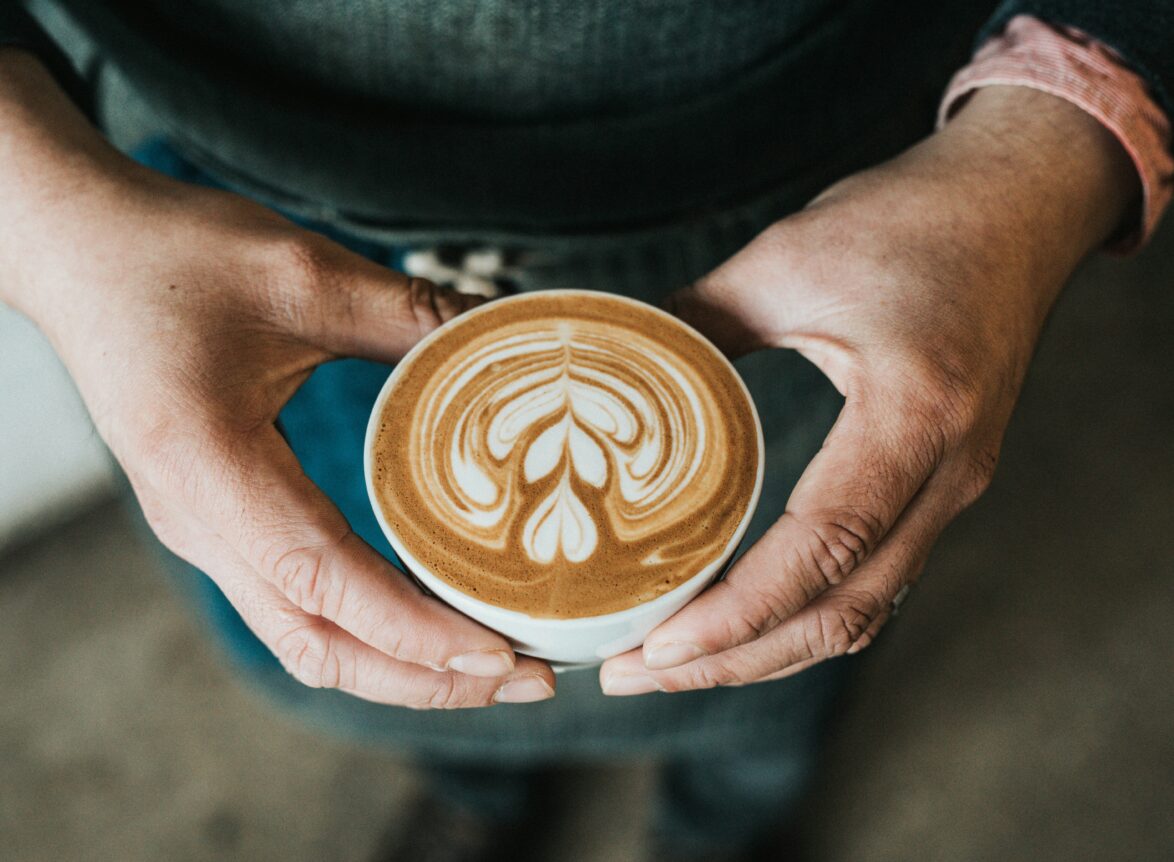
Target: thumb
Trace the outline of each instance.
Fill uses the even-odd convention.
[[[480,298],[465,295],[422,278],[409,276],[382,266],[336,246],[327,262],[316,268],[314,289],[309,292],[315,306],[311,312],[300,315],[304,336],[315,344],[337,355],[358,357],[387,362],[397,361],[421,339],[440,325],[482,302]]]
[[[752,292],[739,287],[739,282],[731,277],[731,261],[695,282],[670,294],[662,303],[663,308],[699,331],[732,359],[769,346],[770,340],[763,324],[769,319],[768,315],[754,309]]]

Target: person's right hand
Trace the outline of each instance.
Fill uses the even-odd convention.
[[[211,576],[256,634],[296,678],[310,686],[335,687],[370,700],[419,708],[480,706],[552,697],[554,677],[546,663],[514,655],[506,640],[423,593],[352,532],[342,515],[305,475],[273,424],[279,411],[316,365],[341,355],[395,361],[427,332],[472,304],[470,299],[377,266],[241,197],[177,182],[134,165],[107,147],[72,108],[34,60],[16,52],[0,50],[0,221],[15,227],[0,236],[0,295],[32,317],[54,344],[73,376],[101,434],[123,467],[155,532],[170,549]]]

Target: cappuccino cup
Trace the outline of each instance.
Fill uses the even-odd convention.
[[[556,667],[592,664],[631,649],[723,573],[747,530],[761,491],[764,459],[762,428],[750,394],[730,362],[702,335],[670,314],[638,300],[594,291],[561,290],[526,293],[489,302],[455,318],[423,338],[392,371],[373,407],[365,438],[364,469],[369,498],[381,528],[408,573],[428,592],[508,639],[516,651],[550,661]]]

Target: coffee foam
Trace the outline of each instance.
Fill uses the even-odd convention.
[[[536,616],[575,617],[618,611],[665,593],[722,557],[755,492],[759,457],[757,428],[749,399],[727,362],[687,327],[650,307],[610,296],[577,292],[534,294],[486,307],[451,322],[404,362],[388,396],[374,444],[374,485],[385,519],[408,551],[433,574],[483,601]]]

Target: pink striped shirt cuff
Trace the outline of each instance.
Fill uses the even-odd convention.
[[[938,127],[943,126],[971,92],[988,85],[1015,85],[1033,88],[1063,98],[1092,115],[1114,134],[1130,156],[1142,181],[1142,208],[1135,226],[1110,246],[1111,252],[1126,253],[1135,251],[1149,240],[1174,191],[1174,160],[1170,153],[1171,133],[1170,120],[1151,97],[1144,81],[1110,48],[1073,28],[1050,25],[1030,16],[1022,15],[1011,18],[1002,34],[990,38],[950,83],[939,110]]]

